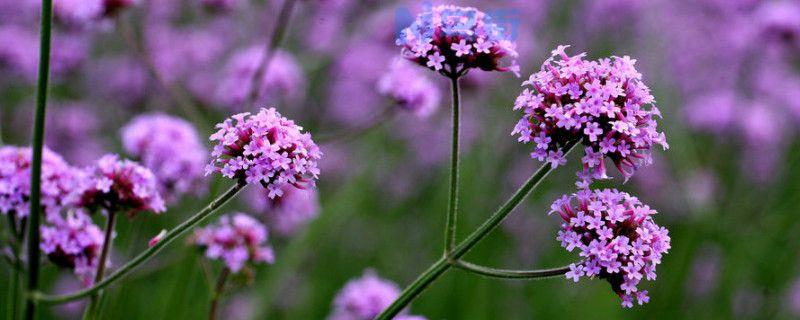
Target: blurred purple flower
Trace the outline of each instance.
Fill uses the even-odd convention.
[[[270,228],[282,236],[289,236],[315,219],[319,212],[319,202],[316,189],[312,188],[308,188],[300,189],[293,186],[286,186],[282,188],[282,196],[272,199],[267,196],[268,191],[262,188],[250,189],[246,195],[250,206],[257,214],[263,214]]]
[[[218,86],[215,93],[217,103],[229,110],[240,111],[255,107],[243,105],[248,101],[255,74],[264,57],[265,51],[262,45],[257,45],[237,52],[233,55],[224,68],[222,81]],[[295,105],[305,90],[305,78],[299,65],[289,53],[279,50],[274,52],[274,54],[259,84],[256,95],[255,105],[276,104],[279,98],[286,99],[288,106]]]
[[[795,280],[794,280],[785,296],[786,306],[791,315],[796,316],[800,316],[800,278]]]
[[[722,90],[703,95],[699,95],[695,97],[683,107],[685,117],[689,126],[695,130],[710,132],[719,135],[730,133],[735,127],[738,119],[736,116],[740,111],[742,98],[736,95],[736,93],[730,90]]]
[[[40,247],[44,254],[55,264],[64,268],[72,269],[85,286],[90,286],[93,282],[104,240],[104,234],[100,228],[94,225],[90,217],[79,211],[70,211],[65,218],[41,226],[41,240]]]
[[[382,279],[372,270],[368,268],[360,278],[350,280],[337,294],[334,300],[332,313],[328,316],[327,320],[371,320],[375,318],[395,300],[400,295],[400,290],[398,286],[392,282]],[[394,319],[403,320],[426,319],[422,317],[409,315],[404,311],[401,315],[397,315]]]
[[[118,103],[119,105],[127,107],[132,107],[143,102],[147,94],[148,74],[144,66],[135,59],[130,57],[119,56],[119,57],[102,58],[88,65],[88,76],[86,80],[86,86],[92,88],[92,93],[97,93],[106,101]]]
[[[268,243],[268,233],[266,227],[253,218],[243,213],[233,213],[231,218],[230,214],[221,217],[218,224],[199,229],[195,232],[192,241],[203,249],[207,258],[214,260],[222,260],[232,273],[237,273],[248,264],[267,263],[274,263],[274,253],[272,247]]]
[[[396,59],[391,65],[389,69],[380,79],[377,86],[379,92],[390,99],[395,102],[400,109],[411,112],[420,117],[426,117],[431,115],[435,111],[439,104],[440,100],[440,93],[437,86],[413,65],[404,60]]]
[[[38,34],[35,30],[29,29],[14,25],[0,25],[0,43],[11,43],[15,45],[5,45],[0,48],[0,69],[8,68],[10,72],[23,78],[29,83],[33,83],[36,78],[38,67],[38,49],[39,45]],[[55,81],[61,80],[63,76],[78,69],[88,56],[88,36],[71,33],[54,32],[52,38],[51,69],[52,76]]]
[[[200,0],[201,5],[208,11],[214,13],[226,13],[231,11],[235,9],[241,2],[240,0]]]
[[[96,164],[86,169],[87,176],[81,182],[77,190],[78,198],[78,206],[85,207],[92,213],[101,209],[111,212],[125,213],[130,216],[134,215],[142,211],[151,211],[155,213],[160,213],[166,210],[163,200],[158,190],[156,178],[150,170],[130,160],[120,160],[118,156],[113,154],[108,154],[99,159]]]
[[[704,246],[696,252],[692,265],[689,277],[686,280],[687,289],[694,299],[701,299],[710,297],[713,292],[717,287],[719,275],[721,274],[722,262],[723,264],[721,253],[719,248],[715,246]]]

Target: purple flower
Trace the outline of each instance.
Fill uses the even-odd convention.
[[[41,226],[41,240],[40,247],[43,253],[55,264],[61,267],[72,269],[75,274],[79,277],[86,287],[92,284],[99,260],[99,256],[103,245],[104,235],[101,229],[92,223],[91,218],[79,211],[74,211],[67,214],[66,218]]]
[[[232,218],[228,215],[221,217],[218,224],[199,229],[194,233],[193,242],[205,250],[205,257],[214,260],[222,260],[233,273],[237,273],[248,264],[267,263],[274,263],[274,253],[272,247],[268,243],[268,232],[265,226],[253,218],[243,213],[233,213]]]
[[[135,5],[139,1],[135,0],[59,0],[53,2],[53,7],[54,17],[60,22],[68,26],[82,28],[93,25],[104,18],[112,17],[125,8]]]
[[[392,282],[382,279],[372,270],[368,268],[360,278],[351,280],[339,291],[334,300],[332,313],[328,316],[328,320],[371,320],[375,318],[393,302],[400,295],[400,290],[398,286]],[[395,317],[395,319],[426,319],[423,317],[408,315],[404,313]]]
[[[166,210],[163,200],[158,190],[157,180],[151,171],[135,162],[128,160],[120,160],[118,156],[113,154],[108,154],[99,159],[96,164],[86,169],[87,176],[82,180],[78,189],[78,206],[85,207],[91,212],[103,209],[109,212],[124,212],[130,216],[142,211],[151,211],[155,213],[160,213]]]
[[[415,67],[405,60],[397,59],[392,64],[390,68],[380,79],[377,86],[380,93],[393,101],[402,109],[411,112],[420,117],[426,117],[433,113],[438,106],[440,99],[440,93],[436,85]]]
[[[123,146],[128,153],[139,159],[144,166],[153,171],[157,180],[161,194],[170,201],[175,201],[181,195],[194,190],[199,194],[203,191],[198,185],[203,176],[204,165],[207,161],[207,152],[201,141],[195,128],[188,122],[182,119],[163,114],[155,113],[136,117],[122,129]]]
[[[267,222],[271,229],[284,236],[289,236],[315,219],[319,212],[319,202],[316,190],[313,188],[307,188],[301,189],[288,185],[282,188],[282,195],[273,199],[269,198],[265,189],[250,189],[247,195],[247,199],[252,209],[257,213],[263,213]]]
[[[215,93],[216,101],[229,110],[240,111],[253,107],[244,105],[248,101],[255,74],[264,57],[265,51],[261,45],[247,48],[234,54],[225,67],[222,80]],[[289,53],[280,50],[275,52],[268,66],[259,83],[255,105],[276,104],[279,97],[295,102],[300,98],[305,86],[305,81],[302,70],[296,61]]]
[[[31,179],[31,149],[28,147],[0,146],[0,212],[6,215],[10,214],[19,219],[28,216],[29,212],[30,183]],[[68,165],[60,156],[44,147],[42,163],[41,204],[48,221],[54,221],[59,220],[59,213],[62,208],[71,206],[74,202],[73,193],[80,175],[80,171]]]
[[[636,61],[627,56],[607,58],[594,61],[584,60],[585,53],[569,57],[564,50],[569,46],[559,46],[545,62],[539,72],[533,74],[522,84],[532,87],[525,89],[515,102],[514,109],[523,111],[524,115],[512,131],[512,135],[519,135],[518,141],[526,143],[538,138],[534,154],[538,159],[547,154],[547,159],[554,167],[563,163],[563,154],[557,154],[570,141],[581,140],[588,158],[584,160],[583,170],[577,173],[583,186],[592,180],[607,178],[604,159],[611,159],[627,181],[637,168],[652,163],[651,148],[659,143],[664,149],[668,148],[664,134],[657,131],[656,117],[661,117],[649,88],[641,81],[642,75],[633,67]],[[552,139],[547,143],[543,143],[544,136]]]
[[[236,6],[240,4],[240,0],[200,0],[201,5],[208,11],[214,13],[226,13],[231,11],[236,8]]]
[[[516,45],[504,28],[493,22],[490,16],[472,7],[461,7],[449,5],[440,5],[418,15],[413,23],[409,27],[402,30],[395,44],[402,47],[402,53],[403,57],[436,71],[441,71],[446,65],[451,67],[442,72],[443,74],[454,75],[471,68],[479,68],[485,71],[498,71],[502,72],[511,71],[518,75],[519,67],[514,60],[508,65],[501,67],[501,60],[506,57],[515,59],[518,55],[515,49]]]
[[[620,296],[623,307],[631,307],[634,296],[640,305],[649,301],[646,291],[640,291],[638,285],[642,279],[655,280],[656,276],[655,269],[670,248],[670,239],[667,229],[657,225],[652,218],[656,211],[643,204],[636,197],[613,189],[593,190],[583,189],[569,196],[562,197],[553,203],[551,213],[558,213],[564,221],[557,237],[563,247],[569,251],[577,248],[583,261],[571,264],[567,277],[577,282],[582,277],[607,279],[616,294]],[[573,206],[573,200],[577,200],[577,206]],[[611,229],[610,235],[606,229]],[[603,226],[597,229],[598,224]]]
[[[790,287],[785,297],[787,305],[787,308],[790,313],[795,316],[800,316],[800,278],[795,280]]]
[[[782,1],[765,2],[755,11],[755,25],[760,30],[762,35],[771,42],[784,45],[792,49],[800,49],[800,5],[795,1],[786,0]]]
[[[719,135],[730,132],[736,126],[736,114],[741,111],[743,98],[737,96],[733,91],[727,90],[722,90],[694,97],[683,109],[688,124],[695,130],[714,133]]]
[[[206,167],[206,174],[217,172],[228,178],[243,179],[248,183],[259,183],[267,189],[269,198],[274,199],[282,195],[284,186],[290,185],[301,188],[313,186],[319,174],[317,163],[322,157],[322,153],[312,139],[310,133],[302,133],[302,128],[290,120],[282,116],[273,108],[262,108],[257,114],[243,113],[236,115],[215,126],[220,130],[210,136],[210,140],[219,142],[213,147],[211,163]]]

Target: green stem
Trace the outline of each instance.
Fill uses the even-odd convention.
[[[456,232],[458,205],[459,167],[459,160],[460,112],[459,76],[455,75],[450,77],[451,82],[452,104],[452,135],[451,154],[450,177],[450,184],[448,210],[445,229],[445,245],[444,252],[447,256],[452,250],[456,243]]]
[[[158,242],[121,267],[116,271],[101,281],[88,288],[73,293],[62,295],[49,295],[36,292],[31,294],[29,298],[39,302],[51,304],[60,304],[76,300],[94,294],[124,277],[134,270],[140,265],[148,260],[166,246],[195,226],[207,219],[213,212],[235,196],[240,191],[247,185],[243,182],[239,182],[224,193],[214,200],[207,206],[193,216],[170,231]]]
[[[440,259],[418,277],[412,284],[408,286],[394,302],[375,319],[380,320],[387,320],[391,319],[401,311],[414,299],[426,289],[429,285],[454,264],[490,232],[500,224],[505,218],[547,175],[553,169],[549,164],[544,164],[489,218],[473,232],[463,241],[445,258]],[[574,141],[567,144],[563,149],[566,156],[574,147],[578,141]]]
[[[8,310],[7,319],[11,320],[15,320],[18,312],[17,308],[18,306],[19,288],[19,279],[20,273],[16,270],[10,270],[11,283],[10,284],[11,288],[10,292],[12,293],[8,297]]]
[[[116,217],[116,213],[113,211],[109,211],[107,221],[104,238],[103,246],[101,250],[101,254],[99,259],[96,273],[94,283],[102,281],[104,274],[109,252],[110,252],[112,238]],[[85,308],[83,319],[95,319],[99,314],[99,304],[101,292],[99,291],[91,296],[90,301]]]
[[[223,293],[225,284],[229,274],[230,274],[230,270],[225,266],[217,279],[216,285],[210,302],[210,307],[208,317],[209,320],[216,320],[217,309],[220,298]]]
[[[39,56],[38,77],[36,93],[36,106],[32,138],[31,188],[29,200],[30,204],[29,214],[30,218],[28,242],[28,263],[27,292],[34,292],[38,289],[40,260],[39,250],[40,240],[40,210],[42,151],[43,145],[49,74],[51,35],[52,9],[52,0],[42,0],[41,13],[40,47]],[[36,305],[33,297],[27,296],[25,308],[25,319],[34,319],[36,311]]]
[[[247,102],[245,106],[250,106],[255,102],[258,97],[258,92],[262,82],[263,76],[267,71],[276,50],[283,40],[287,32],[294,6],[297,0],[285,0],[282,5],[275,21],[270,38],[263,56],[253,76]]]
[[[519,270],[499,269],[482,266],[459,260],[459,261],[454,262],[454,266],[463,270],[491,278],[512,279],[529,280],[546,278],[563,275],[571,269],[567,266],[549,269],[527,270]]]

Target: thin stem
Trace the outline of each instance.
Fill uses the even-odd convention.
[[[19,291],[19,280],[20,274],[18,270],[14,269],[15,270],[10,270],[10,278],[11,293],[8,297],[8,310],[7,319],[12,320],[16,319],[18,303]]]
[[[121,279],[137,268],[140,265],[148,260],[166,246],[209,217],[217,209],[230,200],[247,185],[243,182],[239,182],[224,193],[214,200],[207,206],[193,216],[176,227],[167,233],[162,240],[158,242],[121,267],[116,271],[98,283],[96,283],[91,287],[73,293],[62,295],[50,295],[37,292],[31,294],[30,296],[33,300],[50,304],[60,304],[76,300],[91,295]]]
[[[94,283],[100,282],[103,278],[106,266],[106,262],[110,251],[112,238],[116,217],[116,213],[113,211],[109,211],[105,230],[103,246],[101,250],[101,254],[99,259],[94,281]],[[84,319],[93,319],[98,316],[100,296],[102,292],[97,292],[91,296],[89,304],[87,304],[84,314]]]
[[[418,277],[412,284],[408,286],[394,302],[375,319],[379,320],[390,320],[402,310],[453,264],[454,264],[490,232],[502,222],[505,218],[547,175],[553,168],[548,164],[544,164],[488,219],[473,232],[463,241],[447,256],[448,260],[443,258],[434,263],[431,267]],[[577,143],[577,140],[569,143],[563,148],[565,155],[569,153]]]
[[[459,260],[459,261],[454,262],[454,266],[463,270],[491,278],[512,279],[527,280],[542,279],[562,275],[569,271],[569,266],[549,269],[527,270],[519,270],[499,269],[482,266]]]
[[[456,232],[458,205],[459,167],[459,160],[460,156],[459,152],[460,122],[460,103],[459,76],[450,76],[451,83],[452,103],[452,136],[451,153],[450,176],[450,184],[448,210],[445,229],[445,241],[444,254],[447,255],[451,252],[456,243]]]
[[[36,106],[32,138],[31,188],[29,200],[30,204],[29,214],[30,218],[28,241],[28,265],[27,292],[34,292],[38,289],[40,260],[39,250],[40,240],[40,210],[42,152],[44,136],[49,74],[51,38],[52,6],[52,0],[42,0],[41,15],[40,45],[37,88],[36,93]],[[25,314],[25,319],[34,319],[36,312],[36,305],[34,299],[30,296],[26,299]]]
[[[246,105],[244,106],[250,106],[255,102],[258,97],[258,92],[263,80],[263,75],[267,72],[275,51],[281,43],[287,32],[289,26],[290,20],[294,6],[297,0],[285,0],[282,5],[275,21],[270,38],[263,56],[253,76]]]
[[[212,295],[208,317],[209,320],[215,320],[216,318],[218,303],[222,294],[223,294],[225,284],[229,274],[230,274],[230,270],[225,266],[217,279],[216,286]]]

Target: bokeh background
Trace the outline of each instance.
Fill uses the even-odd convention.
[[[458,225],[462,237],[478,225],[540,165],[528,156],[531,147],[519,144],[509,134],[520,115],[511,109],[523,80],[537,69],[557,44],[572,44],[571,53],[586,51],[590,58],[627,54],[635,58],[665,117],[659,124],[672,148],[655,152],[656,164],[641,170],[622,187],[659,211],[656,221],[670,229],[673,247],[658,270],[658,280],[645,285],[652,295],[651,303],[624,311],[606,281],[551,279],[529,282],[493,280],[451,270],[411,304],[411,312],[432,319],[658,319],[691,318],[790,319],[800,317],[800,173],[797,137],[800,119],[800,0],[729,0],[510,0],[506,1],[452,1],[447,3],[477,6],[508,26],[518,41],[522,79],[507,73],[471,72],[463,82],[462,214]],[[76,1],[57,0],[46,144],[75,165],[87,165],[106,152],[123,153],[119,129],[138,114],[162,112],[188,119],[205,138],[213,124],[234,113],[272,105],[320,138],[357,131],[394,106],[377,92],[377,81],[399,54],[392,37],[427,3],[336,0],[307,0],[296,3],[286,38],[270,68],[257,106],[243,105],[242,100],[253,58],[268,40],[282,1],[143,0],[113,17],[87,23]],[[379,126],[352,139],[323,143],[322,176],[318,184],[320,210],[317,217],[289,234],[270,232],[277,262],[259,267],[224,297],[223,319],[323,319],[330,313],[333,298],[346,282],[369,269],[403,287],[441,255],[448,185],[449,111],[447,79],[424,71],[442,93],[436,111],[426,117],[400,112]],[[200,251],[182,241],[165,249],[158,257],[107,291],[103,314],[108,319],[195,319],[205,317],[209,295],[207,273],[218,272],[220,264],[205,262]],[[559,218],[547,216],[549,203],[572,190],[577,159],[574,154],[567,168],[556,170],[496,231],[467,256],[469,260],[496,267],[531,268],[562,266],[576,259],[555,241]],[[38,47],[38,1],[0,0],[0,106],[3,143],[29,145]],[[141,215],[119,223],[112,258],[116,267],[145,248],[150,237],[186,219],[230,182],[208,178],[197,185],[200,194],[187,196],[160,215]],[[72,274],[48,264],[43,271],[46,291],[65,292],[80,287]],[[44,307],[42,318],[80,318],[81,305]],[[241,211],[257,216],[263,213],[244,196],[223,208],[222,213]],[[8,288],[10,269],[4,264],[0,287]],[[175,93],[187,97],[192,108],[180,107]],[[620,186],[617,178],[606,185]]]

